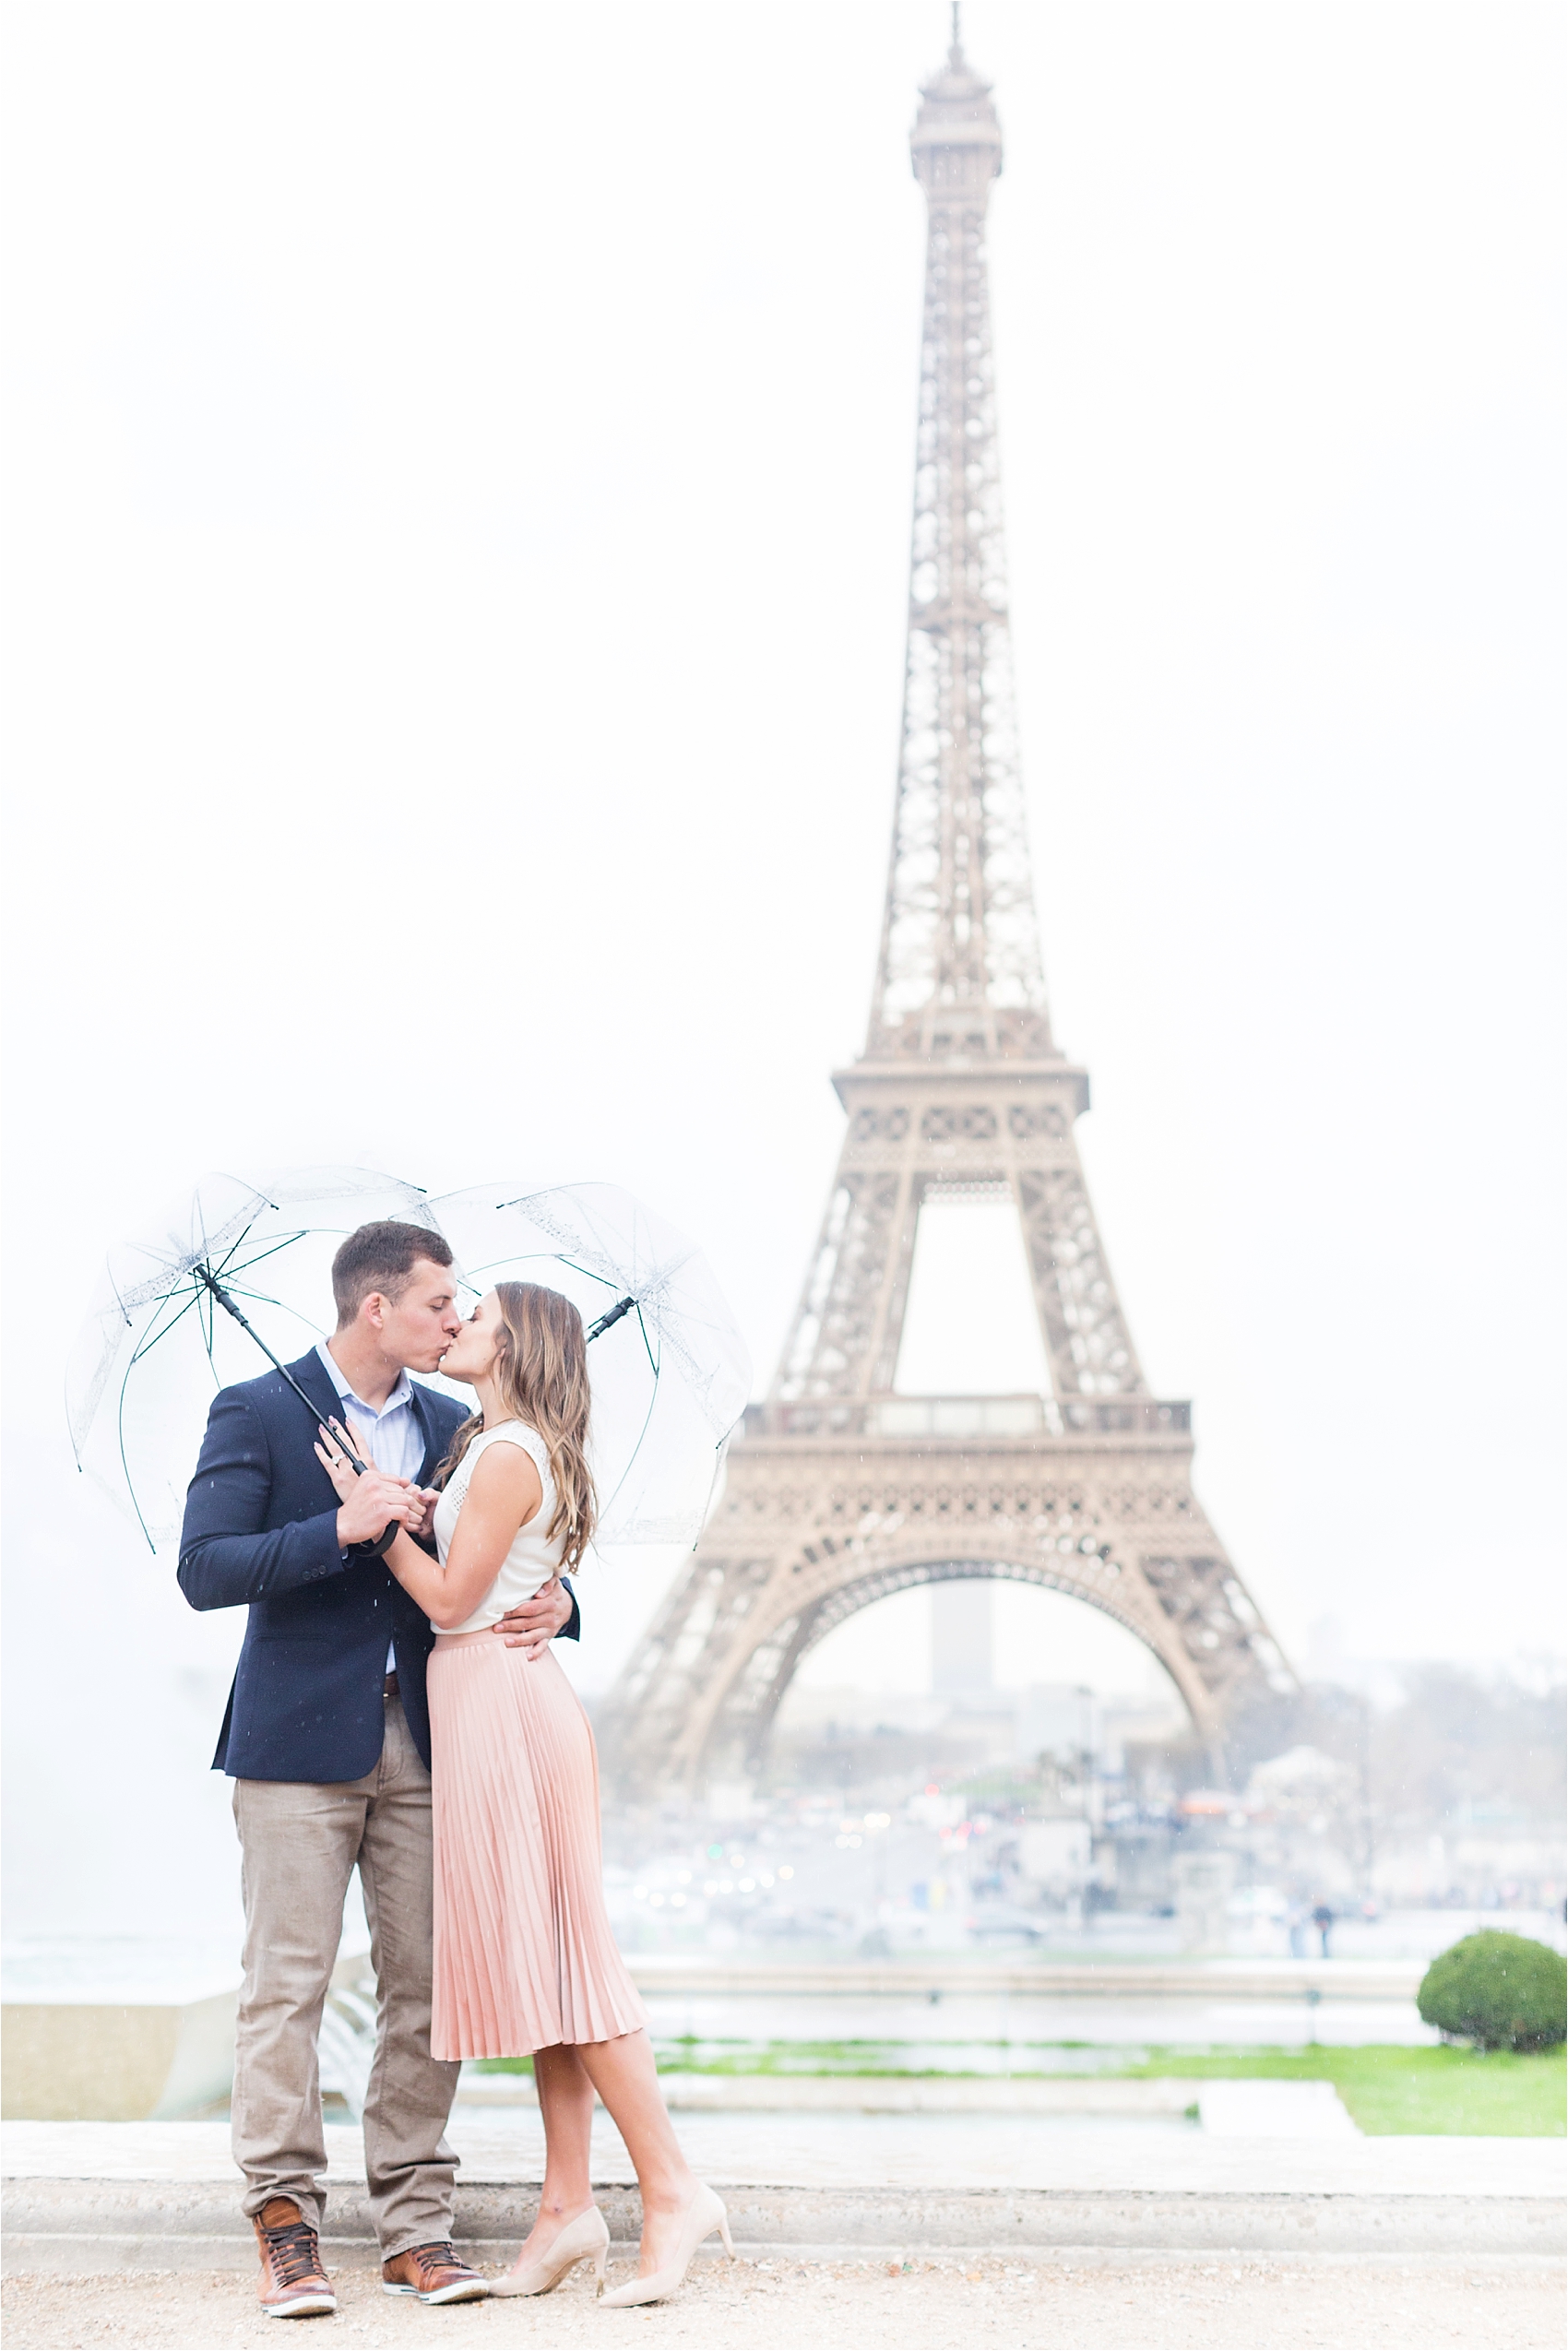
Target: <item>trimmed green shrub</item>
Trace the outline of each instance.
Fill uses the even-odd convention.
[[[1467,2039],[1486,2049],[1538,2050],[1562,2043],[1568,2035],[1568,1964],[1562,1955],[1538,1941],[1503,1931],[1486,1930],[1465,1937],[1431,1965],[1417,1995],[1421,2019],[1452,2037]]]

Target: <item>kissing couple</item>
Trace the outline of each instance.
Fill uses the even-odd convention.
[[[602,1894],[597,1761],[589,1722],[549,1645],[581,1628],[570,1582],[593,1538],[596,1502],[587,1455],[590,1395],[582,1317],[562,1294],[529,1283],[501,1283],[461,1317],[450,1248],[424,1227],[383,1220],[351,1233],[333,1258],[334,1335],[287,1368],[315,1407],[315,1419],[276,1371],[223,1391],[214,1399],[182,1527],[178,1582],[196,1609],[248,1605],[248,1622],[213,1765],[232,1777],[246,1926],[232,2110],[233,2149],[260,2251],[260,2304],[274,2318],[333,2313],[338,2306],[319,2253],[327,2163],[316,2050],[351,1871],[359,1868],[377,1989],[377,2036],[363,2113],[366,2177],[386,2292],[433,2305],[551,2290],[581,2260],[594,2260],[604,2308],[655,2301],[674,2291],[703,2238],[729,2229],[723,2203],[685,2164],[659,2089],[644,2007],[612,1937]],[[463,2059],[531,2055],[547,2145],[538,2218],[506,2276],[487,2282],[452,2243],[455,2157],[444,2136]],[[591,2196],[588,2141],[596,2092],[624,2137],[642,2191],[643,2228],[636,2277],[604,2294],[608,2228]],[[474,1391],[471,1415],[409,1374],[437,1371]]]

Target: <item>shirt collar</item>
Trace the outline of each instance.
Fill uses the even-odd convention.
[[[406,1368],[400,1371],[398,1383],[379,1410],[371,1407],[355,1394],[325,1342],[317,1342],[316,1352],[340,1400],[344,1402],[351,1401],[373,1419],[379,1420],[399,1408],[412,1404],[412,1390]]]

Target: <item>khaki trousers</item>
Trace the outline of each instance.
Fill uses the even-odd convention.
[[[355,1865],[360,1870],[378,1994],[378,2034],[363,2118],[368,2197],[383,2258],[451,2235],[455,2159],[443,2136],[461,2068],[430,2055],[434,1885],[431,1780],[395,1697],[387,1698],[381,1758],[365,1777],[344,1785],[236,1780],[232,1805],[242,1847],[246,1930],[232,2109],[232,2153],[246,2179],[244,2210],[253,2218],[274,2195],[291,2196],[314,2226],[322,2226],[327,2163],[318,2077],[317,2042],[324,2002],[339,1944],[345,1894]]]

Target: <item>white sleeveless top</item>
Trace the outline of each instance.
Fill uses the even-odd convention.
[[[535,1515],[519,1529],[495,1579],[469,1620],[446,1632],[465,1633],[486,1630],[559,1573],[564,1540],[549,1540],[544,1533],[554,1514],[556,1496],[546,1444],[537,1431],[515,1419],[483,1431],[474,1438],[436,1505],[433,1524],[440,1561],[445,1566],[474,1466],[487,1448],[503,1441],[520,1446],[532,1458],[542,1483],[543,1499]]]

